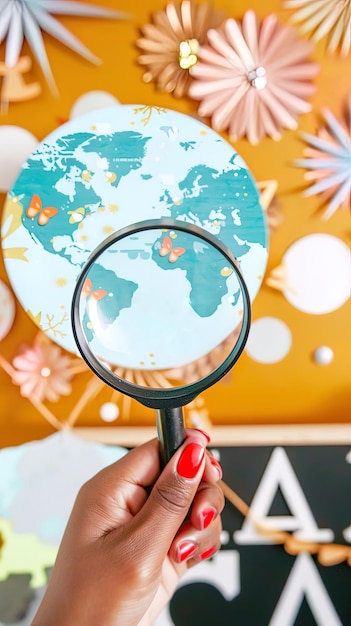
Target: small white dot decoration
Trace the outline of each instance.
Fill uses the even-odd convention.
[[[111,94],[107,92],[97,90],[88,92],[79,97],[74,103],[70,111],[70,119],[73,119],[90,112],[103,108],[115,106],[119,104],[119,101]]]
[[[245,350],[252,359],[260,363],[270,364],[278,362],[284,358],[288,353],[292,344],[292,335],[290,330],[286,324],[279,319],[272,317],[263,317],[254,321],[251,326],[248,339]]]
[[[105,402],[100,408],[100,416],[103,421],[108,422],[112,422],[119,418],[119,407],[113,402]]]
[[[0,280],[0,341],[7,335],[11,328],[13,324],[15,316],[15,301],[13,296],[7,285]]]
[[[314,351],[312,356],[315,363],[319,365],[327,365],[331,363],[333,361],[334,357],[334,353],[332,349],[330,347],[326,346],[321,346],[314,350]]]
[[[0,192],[8,192],[11,188],[20,173],[22,166],[28,158],[35,150],[39,142],[35,136],[22,127],[10,125],[2,125],[0,128]]]

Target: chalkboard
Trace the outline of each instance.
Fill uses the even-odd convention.
[[[213,449],[222,464],[225,482],[251,507],[251,515],[268,527],[293,533],[301,546],[312,542],[331,546],[332,560],[340,560],[337,564],[327,566],[320,563],[320,555],[298,550],[298,554],[288,554],[282,545],[275,544],[265,535],[257,531],[255,524],[242,514],[228,501],[223,512],[223,543],[221,551],[209,561],[189,570],[176,592],[170,604],[157,621],[156,626],[233,626],[351,626],[351,446],[304,445],[300,446],[256,446],[224,447]],[[341,556],[336,544],[344,546]]]
[[[250,504],[250,514],[242,512],[228,500],[222,515],[223,525],[222,548],[216,556],[189,570],[166,608],[153,626],[278,626],[351,626],[351,445],[276,445],[247,445],[212,448],[212,452],[218,457],[223,467],[225,483],[241,498],[239,507],[242,511]],[[0,583],[0,625],[29,626],[43,594],[44,587],[32,589],[29,574],[16,572]],[[286,537],[295,536],[295,554],[288,553],[284,546],[273,542],[269,534],[279,532]],[[301,549],[312,545],[317,547],[316,554]],[[323,547],[329,547],[327,564]],[[261,525],[257,530],[257,520]]]

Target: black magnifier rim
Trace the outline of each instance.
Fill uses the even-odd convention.
[[[71,316],[73,335],[79,351],[83,359],[95,374],[112,388],[139,401],[146,406],[157,409],[168,408],[186,405],[200,393],[217,382],[232,368],[244,349],[250,329],[251,315],[251,309],[249,292],[241,273],[238,261],[227,247],[216,237],[199,226],[184,221],[167,218],[161,218],[142,221],[126,226],[109,236],[98,245],[88,259],[78,278],[72,299]],[[200,238],[217,249],[228,261],[235,271],[242,292],[243,302],[243,314],[241,330],[237,341],[232,350],[220,365],[208,375],[198,381],[180,386],[161,389],[145,388],[124,380],[105,366],[101,362],[90,349],[82,327],[79,310],[80,299],[85,279],[91,267],[107,248],[127,236],[135,234],[141,231],[153,229],[178,230],[192,234]]]

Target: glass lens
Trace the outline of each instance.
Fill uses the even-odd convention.
[[[87,270],[83,272],[78,302],[79,323],[89,350],[103,366],[127,381],[143,387],[170,387],[200,380],[220,365],[232,350],[238,340],[242,326],[244,305],[242,289],[234,259],[228,258],[221,248],[195,233],[179,228],[164,229],[158,227],[126,234],[117,241],[112,237],[110,242],[92,258]]]

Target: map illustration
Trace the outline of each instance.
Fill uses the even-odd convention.
[[[2,225],[3,247],[7,272],[20,303],[42,330],[68,351],[76,352],[70,317],[72,296],[78,276],[90,256],[106,237],[124,227],[149,219],[170,218],[199,226],[218,238],[237,258],[252,300],[260,287],[267,261],[267,230],[258,192],[251,174],[234,148],[211,129],[191,117],[170,110],[140,106],[123,105],[87,114],[63,125],[42,141],[24,165],[6,201]],[[128,318],[128,333],[146,324],[135,304],[147,279],[162,280],[161,270],[170,289],[187,295],[189,305],[186,312],[177,308],[177,298],[173,298],[167,312],[168,329],[178,320],[184,327],[197,328],[200,335],[209,334],[209,329],[218,328],[208,345],[192,346],[194,353],[182,357],[191,360],[211,349],[229,334],[235,325],[231,311],[242,306],[238,285],[230,285],[230,270],[218,259],[218,269],[213,257],[214,249],[200,241],[185,241],[188,233],[170,232],[147,238],[143,232],[118,251],[129,271],[118,273],[101,259],[92,268],[84,289],[84,297],[102,313],[106,323],[113,325],[117,319]],[[158,346],[143,340],[144,332],[138,338],[137,364],[125,360],[121,365],[147,368],[168,366],[158,352],[168,332],[166,328]],[[126,352],[136,351],[136,344],[127,346]],[[94,332],[87,318],[87,334]],[[172,366],[177,365],[180,357],[176,356]]]

